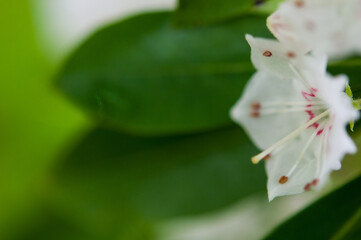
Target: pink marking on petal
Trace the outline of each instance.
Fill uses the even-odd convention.
[[[308,101],[312,101],[308,98],[311,97],[316,97],[313,91],[312,92],[312,88],[310,93],[308,93],[304,91],[302,91],[302,94],[304,98]]]
[[[309,115],[310,118],[308,119],[311,120],[315,117],[314,113],[310,110],[306,110],[305,112]]]
[[[277,20],[281,18],[280,14],[278,13],[273,15],[273,19],[276,19]]]
[[[312,32],[313,31],[316,29],[316,23],[310,20],[305,23],[305,27],[307,30]]]
[[[317,136],[320,136],[324,131],[324,129],[322,129],[317,132]]]
[[[313,119],[315,116],[315,115],[311,110],[307,110],[305,111],[309,116],[309,121]],[[314,123],[313,124],[309,126],[309,128],[314,127],[315,129],[319,128],[319,123],[316,122]]]
[[[270,28],[274,31],[272,32],[279,33],[280,33],[280,30],[290,30],[290,27],[288,25],[280,23],[272,23],[271,25],[270,23]]]

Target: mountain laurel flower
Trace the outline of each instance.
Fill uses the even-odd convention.
[[[267,20],[267,26],[276,38],[281,42],[304,48],[304,52],[316,49],[325,53],[331,58],[341,58],[357,52],[361,54],[361,0],[288,0],[280,5],[277,11],[272,14]]]
[[[254,65],[258,70],[250,80],[245,88],[243,95],[231,110],[231,118],[242,126],[258,148],[265,150],[251,159],[253,163],[265,161],[268,178],[268,195],[270,201],[277,196],[295,194],[321,187],[326,181],[331,171],[341,168],[340,162],[346,153],[356,153],[356,147],[347,133],[345,125],[358,117],[358,111],[353,108],[351,99],[344,93],[348,78],[344,75],[333,77],[326,73],[327,59],[326,55],[311,53],[306,54],[274,40],[261,39],[247,35],[246,38],[252,49],[251,58]]]

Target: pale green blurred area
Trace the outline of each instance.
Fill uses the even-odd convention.
[[[58,154],[65,150],[90,124],[83,114],[76,109],[62,96],[54,88],[51,79],[57,66],[51,65],[43,55],[36,40],[29,2],[22,0],[18,1],[1,1],[0,6],[1,11],[0,18],[1,44],[0,67],[1,71],[0,92],[0,207],[0,239],[7,239],[4,237],[13,227],[16,232],[20,221],[26,219],[27,214],[31,214],[39,192],[46,183],[47,173],[58,158]]]
[[[44,56],[44,52],[37,38],[34,23],[34,18],[30,1],[1,1],[0,6],[1,10],[0,21],[1,40],[0,70],[1,74],[0,91],[0,239],[5,239],[14,232],[26,231],[30,222],[36,221],[37,212],[43,199],[48,193],[49,172],[57,163],[61,155],[88,131],[92,128],[92,123],[81,110],[75,107],[53,86],[52,79],[60,64],[55,64]],[[221,239],[225,240],[242,239],[256,239],[269,231],[278,224],[311,201],[340,185],[360,173],[361,166],[360,153],[345,160],[343,170],[335,173],[332,184],[320,193],[308,193],[303,196],[299,196],[276,199],[273,203],[269,204],[264,196],[253,196],[240,203],[225,209],[194,218],[183,218],[161,223],[158,228],[162,240],[184,240]],[[361,140],[360,135],[357,139],[357,145],[361,147]]]

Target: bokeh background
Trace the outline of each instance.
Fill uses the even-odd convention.
[[[211,132],[191,133],[167,137],[158,136],[153,138],[132,135],[106,127],[100,127],[98,122],[76,105],[57,87],[54,80],[69,55],[78,45],[98,28],[137,13],[156,9],[173,10],[177,4],[175,0],[22,0],[18,1],[1,1],[0,28],[0,69],[1,73],[0,88],[0,239],[12,240],[39,239],[115,239],[206,240],[260,239],[283,221],[311,202],[357,175],[361,169],[360,154],[345,159],[343,171],[335,174],[330,185],[322,192],[313,192],[297,196],[281,198],[268,204],[265,190],[266,180],[263,166],[251,166],[248,159],[256,150],[239,127],[229,126]],[[354,137],[360,146],[361,139]],[[246,148],[247,156],[243,155]]]

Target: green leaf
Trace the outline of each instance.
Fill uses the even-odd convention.
[[[251,163],[250,159],[257,151],[239,127],[233,127],[213,132],[180,137],[164,138],[138,138],[106,130],[98,129],[89,134],[74,150],[56,173],[55,182],[50,188],[54,190],[54,198],[61,205],[70,206],[69,215],[80,215],[87,221],[92,218],[96,227],[100,221],[110,223],[120,216],[127,219],[135,215],[145,219],[162,219],[171,217],[198,214],[221,208],[236,202],[245,197],[265,190],[266,177],[262,165],[256,166]]]
[[[265,239],[270,240],[275,239],[279,240],[284,239],[302,240],[307,239],[330,239],[334,240],[359,239],[361,230],[361,196],[360,192],[361,184],[361,176],[339,189],[316,202],[283,224]]]
[[[85,219],[80,220],[73,216],[69,217],[63,209],[57,209],[44,203],[38,211],[26,225],[10,237],[6,238],[8,240],[60,240],[121,240],[155,240],[154,227],[150,224],[143,221],[138,221],[133,217],[120,220],[121,216],[117,218],[111,219],[115,222],[108,223],[106,216],[99,216],[99,221],[96,226],[90,225],[88,219],[84,220]],[[113,226],[117,225],[117,228],[112,229],[108,227],[109,225]],[[73,213],[78,212],[77,209],[73,209]],[[102,218],[104,221],[100,222]]]
[[[276,11],[280,3],[284,1],[285,0],[265,0],[264,3],[256,6],[254,6],[253,11],[255,13],[270,15],[271,14],[275,11]]]
[[[356,58],[352,58],[336,62],[330,62],[328,67],[328,71],[334,75],[340,74],[344,74],[348,76],[349,80],[349,84],[352,88],[352,93],[351,93],[354,99],[358,99],[361,95],[361,58],[359,57],[354,57]]]
[[[240,95],[243,87],[255,70],[250,61],[250,49],[245,39],[245,33],[250,33],[260,37],[268,34],[265,24],[265,19],[261,17],[252,17],[237,19],[226,24],[192,29],[177,29],[172,26],[169,13],[152,13],[134,17],[101,30],[95,34],[88,40],[72,55],[59,75],[58,84],[63,91],[79,104],[91,112],[97,117],[125,131],[141,134],[159,135],[200,131],[230,124],[229,109],[236,101]]]
[[[178,25],[187,26],[202,25],[217,22],[244,14],[248,13],[252,9],[254,5],[254,0],[245,0],[241,1],[237,0],[179,0],[178,7],[174,15],[175,20]]]
[[[237,0],[179,0],[179,4],[177,9],[174,15],[174,19],[175,23],[179,26],[197,26],[216,23],[220,22],[251,13],[255,13],[268,15],[277,9],[278,5],[282,0],[245,0],[241,1]]]

